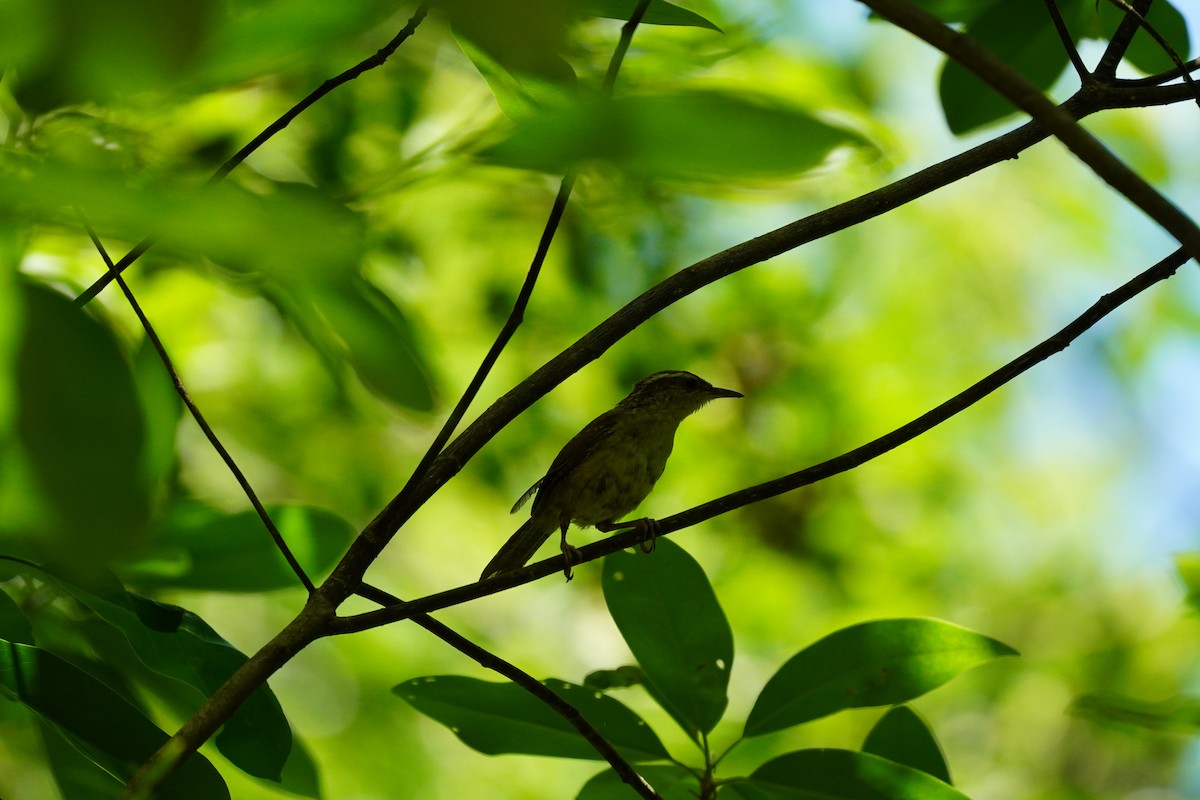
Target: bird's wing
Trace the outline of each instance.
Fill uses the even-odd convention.
[[[553,461],[545,476],[535,486],[538,495],[534,500],[532,512],[535,516],[547,498],[553,496],[556,486],[605,441],[614,421],[614,409],[604,413],[588,424],[565,445]]]
[[[510,514],[515,513],[521,509],[539,490],[545,480],[545,476],[537,481],[519,498],[511,509]]]

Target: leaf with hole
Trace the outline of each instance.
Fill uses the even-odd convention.
[[[727,690],[734,654],[732,631],[701,565],[670,539],[660,539],[653,555],[616,552],[605,559],[602,583],[606,603],[617,626],[644,673],[644,683],[648,691],[694,740],[713,729],[727,706]]]

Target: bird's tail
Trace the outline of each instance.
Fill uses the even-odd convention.
[[[480,577],[481,581],[496,574],[518,569],[526,564],[557,527],[552,519],[547,519],[543,516],[534,515],[521,526],[508,540],[486,566]]]

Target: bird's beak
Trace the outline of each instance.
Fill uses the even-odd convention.
[[[734,390],[717,387],[713,387],[709,390],[709,394],[714,398],[744,398],[743,394]]]

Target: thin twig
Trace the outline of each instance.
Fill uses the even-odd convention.
[[[503,351],[521,324],[549,249],[571,196],[576,177],[573,167],[563,177],[528,271],[508,317],[465,390],[406,483],[368,528],[372,531],[389,531],[388,539],[400,526],[401,520],[389,516],[390,510],[409,506],[414,490],[425,477],[435,460],[442,452]],[[611,94],[622,63],[636,29],[649,6],[651,0],[641,0],[629,19],[622,27],[621,34],[610,61],[602,87],[602,93]],[[342,584],[344,592],[353,592],[352,581],[348,580]],[[381,549],[386,540],[379,544]]]
[[[1044,0],[1048,12],[1059,36],[1061,42],[1081,82],[1085,83],[1092,78],[1075,45],[1074,41],[1058,7],[1056,0]]]
[[[636,771],[576,708],[535,678],[511,663],[469,640],[444,624],[425,614],[413,616],[412,621],[487,669],[495,671],[527,691],[564,718],[612,767],[622,780],[641,796],[647,798],[661,798]],[[385,607],[403,602],[396,596],[363,582],[356,593]]]
[[[267,127],[218,168],[205,184],[211,186],[219,183],[251,154],[272,137],[285,128],[301,113],[334,89],[383,64],[405,40],[411,36],[427,14],[430,5],[426,2],[421,4],[398,34],[376,53],[334,77],[327,80]],[[147,236],[124,256],[101,278],[96,281],[75,299],[76,306],[84,306],[107,286],[114,274],[119,275],[157,242],[156,236]]]
[[[177,393],[213,447],[236,479],[272,538],[276,546],[307,591],[311,594],[316,589],[294,555],[242,471],[219,439],[186,389],[165,348],[124,278],[114,271],[115,267],[110,256],[94,230],[80,210],[76,210],[89,236],[136,315],[171,379]]]
[[[941,51],[964,66],[1021,110],[1037,120],[1098,176],[1174,237],[1194,257],[1200,257],[1200,226],[1161,194],[1135,171],[1130,168],[1073,118],[1058,107],[1018,72],[967,35],[949,28],[936,17],[907,0],[859,0],[894,24]]]
[[[1138,20],[1132,15],[1125,13],[1110,39],[1108,45],[1093,74],[1097,78],[1110,82],[1115,76],[1117,70],[1129,47],[1133,37],[1136,33],[1138,28]],[[1149,8],[1150,0],[1134,0],[1136,5],[1143,11]]]
[[[324,585],[336,599],[354,592],[356,583],[393,534],[431,496],[466,464],[489,440],[537,400],[608,349],[652,316],[711,283],[818,239],[877,217],[995,164],[1018,157],[1021,152],[1050,135],[1036,120],[1012,131],[881,188],[793,222],[715,254],[678,271],[634,299],[497,400],[448,445],[415,484],[412,480],[366,527]],[[1171,104],[1189,98],[1183,86],[1134,90],[1093,84],[1062,104],[1063,112],[1080,119],[1102,109]]]
[[[1108,0],[1111,4],[1126,11],[1126,19],[1134,19],[1139,27],[1152,37],[1166,55],[1170,58],[1183,81],[1192,89],[1196,103],[1200,107],[1200,91],[1185,64],[1173,47],[1159,31],[1146,20],[1145,15],[1125,0]]]
[[[689,527],[744,506],[783,494],[855,468],[912,440],[970,407],[1041,362],[1064,349],[1106,316],[1153,285],[1172,276],[1190,257],[1180,248],[1123,285],[1098,299],[1092,306],[1059,331],[966,389],[918,417],[884,435],[832,459],[762,484],[746,488],[657,521],[662,535]],[[379,610],[336,619],[332,624],[336,634],[353,633],[457,605],[559,572],[562,568],[562,556],[554,556],[516,571]],[[643,537],[640,530],[632,529],[578,549],[584,562],[636,545]]]
[[[1182,65],[1163,72],[1141,78],[1129,79],[1119,79],[1114,82],[1118,85],[1128,87],[1135,87],[1158,86],[1178,78],[1190,76],[1194,72],[1200,69],[1200,57],[1189,60]]]

